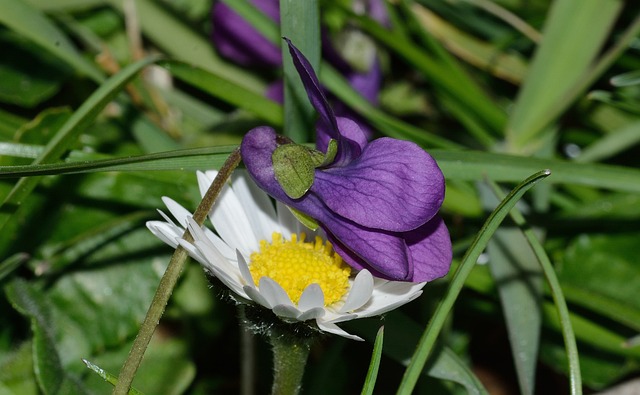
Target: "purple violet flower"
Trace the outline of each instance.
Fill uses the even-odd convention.
[[[312,104],[319,114],[317,149],[323,152],[328,149],[331,139],[337,142],[336,157],[313,170],[313,183],[299,198],[290,198],[275,176],[273,155],[277,148],[288,143],[270,127],[256,127],[246,134],[240,147],[245,165],[255,182],[272,197],[316,220],[325,231],[334,248],[348,264],[357,269],[368,269],[376,276],[393,280],[416,282],[429,281],[443,276],[448,272],[452,258],[451,243],[447,227],[437,213],[443,201],[445,189],[443,174],[434,159],[415,143],[383,137],[368,143],[360,126],[348,118],[336,117],[320,87],[316,74],[304,56],[287,40],[293,60]]]

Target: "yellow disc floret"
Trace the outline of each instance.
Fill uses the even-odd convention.
[[[290,240],[285,240],[279,232],[273,232],[271,244],[265,240],[260,241],[260,250],[251,254],[249,267],[252,277],[257,285],[263,276],[269,277],[281,285],[293,302],[297,304],[304,289],[312,283],[317,283],[322,289],[325,299],[325,307],[342,300],[349,288],[349,277],[351,273],[351,268],[343,262],[339,255],[334,252],[331,243],[325,242],[318,235],[313,242],[305,242],[306,234],[293,234]]]

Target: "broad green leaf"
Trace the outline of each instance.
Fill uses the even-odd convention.
[[[32,351],[33,347],[31,341],[24,341],[10,352],[4,353],[0,359],[0,395],[37,395],[40,393],[36,381],[33,365]]]
[[[597,307],[601,311],[609,311],[617,316],[619,321],[635,329],[640,331],[640,302],[636,296],[640,291],[640,286],[637,282],[628,280],[640,276],[640,269],[637,264],[637,245],[640,235],[634,232],[629,233],[594,235],[581,235],[571,243],[558,270],[558,275],[563,284],[567,286],[567,294],[575,297],[581,305]]]
[[[406,370],[402,381],[398,390],[398,394],[407,394],[411,393],[441,331],[445,321],[461,291],[467,278],[475,265],[480,255],[501,223],[518,201],[531,187],[551,174],[548,169],[534,174],[523,181],[507,195],[496,208],[485,222],[463,258],[462,262],[453,276],[448,289],[435,311],[432,319],[425,330]]]
[[[5,0],[0,7],[0,23],[4,24],[17,33],[29,39],[51,53],[69,64],[76,71],[89,77],[96,82],[101,83],[104,79],[102,72],[94,65],[86,60],[76,49],[72,43],[64,33],[43,14],[38,10],[30,6],[27,2],[19,0]]]
[[[619,0],[596,0],[587,2],[576,0],[559,0],[552,3],[543,31],[543,37],[531,64],[529,71],[516,100],[507,128],[507,139],[511,152],[529,152],[536,147],[532,143],[552,120],[549,115],[560,100],[568,95],[592,67],[624,3]],[[566,107],[571,103],[562,103]]]
[[[77,376],[65,371],[55,340],[55,334],[52,328],[51,304],[41,292],[23,280],[15,280],[6,288],[7,295],[14,307],[22,314],[29,319],[33,336],[33,349],[34,369],[40,390],[46,395],[63,394],[88,394],[88,390],[80,384]]]
[[[320,32],[320,16],[318,0],[307,0],[303,2],[296,0],[280,0],[280,11],[281,36],[289,38],[308,60],[314,70],[318,73],[320,64],[321,41]],[[291,59],[287,45],[282,45],[284,82],[284,134],[297,143],[309,143],[312,139],[314,109],[308,99],[306,91]]]

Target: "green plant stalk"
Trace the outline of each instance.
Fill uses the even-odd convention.
[[[513,220],[521,229],[524,235],[539,261],[546,279],[549,285],[561,324],[563,337],[568,358],[570,385],[570,393],[573,395],[582,395],[582,385],[579,359],[575,336],[569,315],[569,311],[559,282],[549,258],[540,242],[531,228],[528,226],[524,217],[517,209],[510,210],[510,216]],[[495,182],[489,182],[494,192],[498,199],[504,199],[504,194]]]
[[[413,355],[398,389],[397,394],[411,394],[423,369],[428,357],[447,318],[467,278],[475,266],[478,258],[487,245],[495,230],[521,197],[538,182],[551,174],[548,169],[534,174],[523,181],[515,188],[508,195],[491,214],[484,224],[464,256],[460,265],[453,277],[444,297],[436,309],[432,318],[424,332]]]
[[[272,395],[296,395],[300,392],[302,379],[310,349],[311,343],[308,339],[304,339],[297,337],[282,336],[277,331],[269,334],[269,339],[272,346],[274,369],[274,376],[272,388]]]
[[[179,245],[175,251],[160,282],[147,313],[126,360],[121,370],[113,392],[114,395],[124,395],[128,393],[139,366],[157,325],[161,318],[177,281],[186,263],[188,252]],[[199,225],[203,223],[226,182],[241,160],[240,150],[238,146],[230,155],[222,167],[194,213],[193,218]],[[188,242],[193,242],[193,236],[186,230],[182,238]]]
[[[378,331],[375,339],[373,352],[368,372],[365,381],[364,385],[361,392],[361,395],[372,395],[374,390],[378,374],[382,353],[383,348],[384,326],[382,326]]]

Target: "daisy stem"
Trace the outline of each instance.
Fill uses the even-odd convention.
[[[135,339],[129,354],[122,368],[113,392],[114,395],[128,395],[133,380],[157,325],[164,312],[166,306],[179,277],[186,264],[188,253],[179,245],[175,251],[161,279],[153,299],[149,307],[145,318]],[[194,213],[193,218],[198,224],[202,225],[223,187],[241,160],[240,150],[238,146],[228,157]],[[182,239],[193,243],[193,237],[186,229]]]
[[[273,350],[274,376],[272,388],[272,395],[296,395],[299,393],[307,359],[309,353],[311,342],[306,340],[295,337],[283,336],[276,333],[270,333],[269,338]]]

